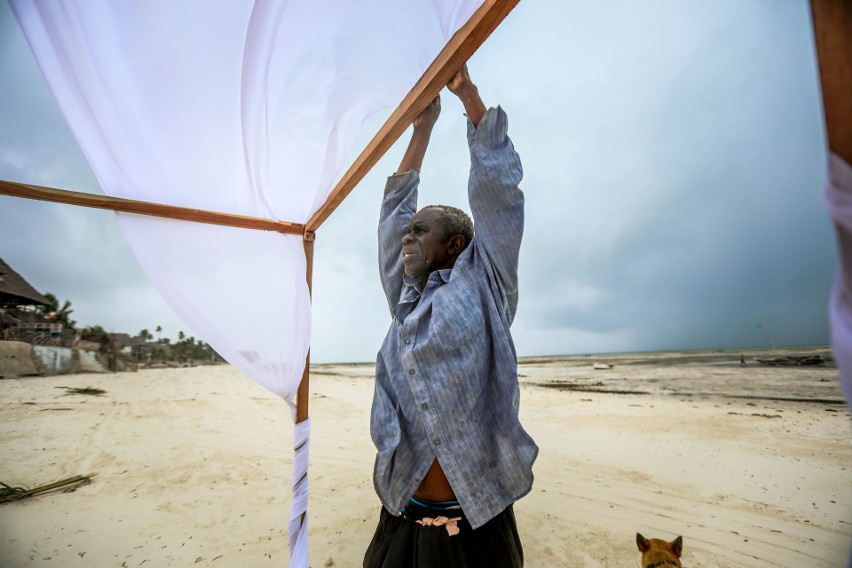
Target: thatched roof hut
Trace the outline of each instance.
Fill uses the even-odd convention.
[[[46,306],[50,305],[47,299],[33,288],[25,279],[16,272],[5,262],[0,257],[0,308],[12,308],[22,305],[41,305]]]

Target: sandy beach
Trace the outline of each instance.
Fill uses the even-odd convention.
[[[852,431],[834,367],[764,367],[753,360],[767,353],[745,352],[748,367],[740,367],[739,351],[523,359],[520,365],[522,422],[541,448],[533,491],[515,506],[528,567],[639,567],[635,533],[669,540],[684,536],[684,567],[844,567],[852,537]],[[287,404],[229,366],[218,366],[0,380],[2,466],[0,481],[13,486],[37,486],[80,474],[97,473],[90,483],[0,504],[0,566],[109,567],[211,566],[216,567],[287,566],[287,523],[290,502],[292,425]],[[311,386],[310,552],[312,566],[358,567],[380,509],[371,481],[374,450],[368,433],[373,365],[314,365]],[[101,396],[70,393],[70,388],[103,388]],[[609,370],[593,370],[593,363],[613,365]]]

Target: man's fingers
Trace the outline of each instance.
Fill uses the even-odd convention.
[[[437,95],[431,102],[424,110],[424,113],[436,114],[440,113],[441,107],[440,99],[440,95]]]
[[[469,80],[469,74],[466,62],[462,66],[450,80],[447,85],[447,86],[451,91],[467,78]]]
[[[421,125],[431,125],[436,122],[441,112],[440,95],[438,95],[416,116],[413,122],[414,126]]]

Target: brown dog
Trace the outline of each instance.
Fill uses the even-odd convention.
[[[681,568],[680,558],[682,551],[682,538],[680,535],[670,543],[660,539],[647,539],[637,532],[636,537],[637,545],[642,554],[642,568],[656,568],[664,566],[672,566]]]

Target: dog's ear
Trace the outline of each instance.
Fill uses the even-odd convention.
[[[682,553],[682,537],[678,536],[675,540],[670,543],[672,550],[677,557],[680,558]]]
[[[650,547],[650,545],[644,536],[637,532],[636,537],[636,542],[638,547],[641,552],[646,552]]]

